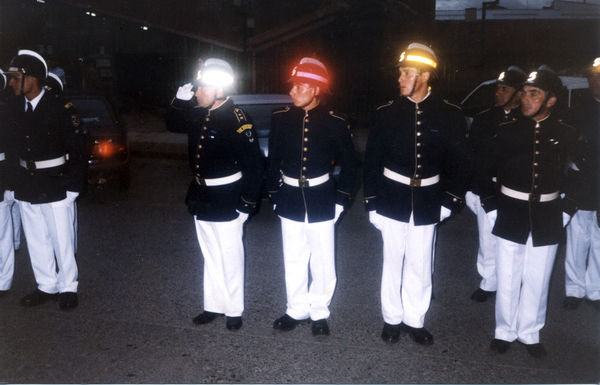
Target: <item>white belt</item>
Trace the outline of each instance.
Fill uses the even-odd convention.
[[[4,161],[5,159],[5,153],[0,153],[0,161]]]
[[[196,177],[197,183],[202,186],[217,186],[229,184],[237,181],[242,178],[242,172],[240,171],[232,175],[225,177],[208,179]]]
[[[417,179],[409,178],[388,169],[384,167],[383,175],[390,179],[403,184],[408,185],[412,187],[424,187],[428,186],[433,185],[440,181],[440,176],[438,175],[429,178],[421,179]]]
[[[63,156],[53,159],[42,161],[31,161],[33,160],[25,161],[20,158],[20,165],[28,170],[44,169],[49,168],[56,167],[62,165],[66,163],[67,156]]]
[[[502,185],[501,188],[501,192],[505,195],[509,197],[524,201],[537,202],[545,202],[552,201],[556,199],[560,196],[560,192],[549,193],[551,194],[545,194],[525,193],[514,190],[511,189]]]
[[[297,179],[293,178],[283,175],[283,179],[284,183],[294,187],[312,187],[317,186],[324,183],[330,179],[330,177],[328,173],[318,177],[302,180]]]

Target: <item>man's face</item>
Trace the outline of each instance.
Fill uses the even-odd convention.
[[[210,108],[215,103],[216,99],[216,87],[198,87],[195,93],[196,98],[200,107],[206,108]]]
[[[423,81],[421,77],[417,68],[411,67],[399,67],[399,76],[398,81],[400,89],[400,96],[409,96],[415,91],[421,88]]]
[[[550,109],[556,102],[556,97],[550,97],[544,106],[547,97],[545,91],[539,88],[530,86],[524,86],[523,91],[523,95],[521,101],[522,114],[526,117],[532,118],[539,117],[541,118],[546,117]]]
[[[13,90],[15,95],[17,96],[21,95],[21,90],[22,80],[24,75],[21,73],[15,73],[7,75],[9,79],[8,84]],[[25,80],[23,86],[23,94],[27,95],[32,91],[35,83],[35,79],[30,76],[25,76]]]
[[[510,86],[503,84],[498,84],[496,88],[496,93],[495,91],[494,99],[495,105],[503,107],[507,105],[507,104],[513,97],[518,91],[514,88]],[[515,100],[516,98],[519,96],[515,96]]]
[[[315,107],[318,102],[318,98],[319,88],[307,83],[298,83],[294,82],[290,91],[289,94],[291,96],[294,106],[302,108],[307,110]]]
[[[597,98],[600,98],[600,71],[594,71],[596,72],[592,72],[588,78],[589,86],[589,88],[593,96]]]

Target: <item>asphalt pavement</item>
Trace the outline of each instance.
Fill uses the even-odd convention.
[[[224,317],[201,327],[191,323],[202,307],[202,264],[192,220],[182,203],[190,178],[187,162],[187,137],[165,131],[161,114],[145,112],[125,115],[132,153],[132,189],[126,193],[99,186],[78,201],[79,231],[80,306],[72,312],[61,311],[51,303],[32,308],[21,307],[18,300],[36,287],[25,244],[17,253],[14,284],[8,295],[0,299],[0,383],[596,383],[600,383],[600,314],[586,303],[575,311],[564,310],[564,247],[560,246],[551,283],[546,325],[541,332],[541,341],[549,352],[546,359],[531,358],[522,344],[515,343],[505,355],[496,354],[488,348],[494,334],[494,299],[478,304],[468,298],[480,282],[476,271],[477,233],[475,218],[466,208],[438,230],[434,279],[434,296],[425,324],[436,340],[432,346],[417,345],[406,334],[394,345],[385,344],[380,338],[382,323],[379,294],[382,243],[379,233],[370,224],[361,203],[362,193],[359,189],[353,206],[345,213],[336,229],[338,282],[331,308],[331,337],[314,338],[307,324],[285,333],[274,330],[271,323],[286,311],[279,221],[266,203],[246,224],[246,287],[244,325],[237,333],[226,330]],[[360,154],[364,150],[366,132],[358,131],[353,133]]]

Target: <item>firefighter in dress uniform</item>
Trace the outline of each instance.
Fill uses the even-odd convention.
[[[528,78],[524,71],[516,66],[512,66],[500,74],[496,82],[496,90],[494,96],[495,106],[478,114],[474,118],[469,131],[469,135],[474,151],[473,169],[479,167],[487,155],[482,143],[496,135],[499,124],[522,117],[520,110],[521,84]],[[482,279],[478,288],[470,297],[477,302],[485,302],[487,298],[495,295],[497,284],[495,263],[496,245],[496,240],[492,232],[492,228],[480,201],[481,190],[473,178],[465,198],[465,203],[477,217],[479,240],[479,247],[477,257],[477,270]],[[496,176],[489,175],[490,180]]]
[[[7,107],[8,123],[11,133],[10,142],[15,161],[14,190],[9,193],[19,206],[23,227],[38,289],[21,299],[22,306],[36,306],[51,300],[59,300],[60,309],[65,310],[73,309],[78,306],[78,271],[75,255],[75,200],[84,187],[87,158],[85,151],[85,133],[77,116],[69,104],[63,105],[60,99],[43,89],[48,71],[44,59],[33,51],[21,50],[11,63],[9,71],[10,77],[9,83],[17,96]]]
[[[262,183],[262,155],[251,117],[236,106],[228,96],[234,92],[234,75],[230,64],[220,59],[212,58],[206,60],[200,68],[197,91],[193,92],[194,84],[190,83],[179,88],[166,117],[167,128],[174,132],[187,133],[190,145],[190,163],[194,177],[190,185],[186,199],[189,211],[194,216],[197,236],[204,260],[204,311],[192,320],[195,324],[200,325],[212,322],[221,314],[226,315],[226,326],[228,330],[239,330],[242,326],[242,316],[244,309],[244,259],[243,224],[256,207]]]
[[[425,315],[429,307],[432,295],[432,274],[436,225],[451,215],[463,201],[469,179],[472,150],[468,140],[466,120],[459,108],[440,99],[431,93],[429,86],[438,63],[433,49],[418,43],[412,43],[401,55],[399,62],[399,75],[400,97],[378,107],[375,112],[367,143],[364,164],[364,201],[371,223],[381,231],[383,240],[383,268],[381,288],[381,299],[384,325],[381,337],[387,343],[397,343],[401,331],[407,332],[418,344],[433,345],[433,337],[424,327]]]
[[[8,186],[6,181],[8,174],[6,154],[8,141],[7,125],[4,121],[4,110],[6,105],[5,98],[5,90],[7,82],[6,75],[0,69],[0,195],[0,293],[0,297],[4,297],[10,289],[12,284],[14,269],[14,255],[13,228],[11,211],[14,201],[10,199],[10,193],[6,200],[4,196]]]
[[[334,226],[344,208],[348,206],[355,183],[357,160],[347,116],[328,110],[322,99],[323,93],[329,91],[329,75],[324,63],[312,58],[303,58],[294,69],[289,80],[292,84],[290,93],[294,105],[273,112],[269,140],[269,167],[266,186],[276,214],[281,218],[287,301],[286,314],[274,321],[274,328],[283,331],[293,330],[300,323],[312,321],[312,334],[318,336],[329,336],[328,319],[330,315],[329,306],[336,287]],[[340,171],[337,182],[331,177],[334,160],[339,160]],[[309,272],[312,279],[309,285]]]
[[[599,212],[598,187],[600,170],[598,167],[600,147],[600,58],[596,58],[589,70],[588,79],[590,92],[581,104],[569,110],[564,117],[565,122],[581,131],[582,137],[573,156],[574,167],[569,170],[569,179],[573,180],[574,194],[578,196],[578,210],[571,220],[567,230],[567,238],[565,264],[565,277],[566,297],[564,301],[564,307],[574,310],[578,308],[584,297],[593,305],[596,310],[600,311],[600,231],[597,218]]]
[[[566,177],[565,172],[568,157],[577,138],[575,129],[561,122],[552,111],[563,91],[561,80],[550,68],[543,66],[531,74],[523,85],[522,108],[523,119],[500,124],[497,136],[487,143],[487,163],[479,177],[484,190],[481,196],[481,203],[493,227],[493,234],[497,236],[497,289],[495,311],[496,324],[495,337],[491,344],[491,349],[504,354],[517,338],[532,356],[540,358],[547,356],[546,350],[539,341],[539,332],[545,322],[550,277],[559,242],[564,239],[564,228],[577,208],[576,202],[569,196],[561,197]],[[488,177],[490,173],[497,176],[496,186]]]

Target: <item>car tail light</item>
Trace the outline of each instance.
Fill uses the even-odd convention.
[[[125,145],[113,142],[111,138],[107,140],[96,140],[94,148],[94,155],[102,158],[106,158],[111,157],[117,154],[125,152],[126,150]]]

